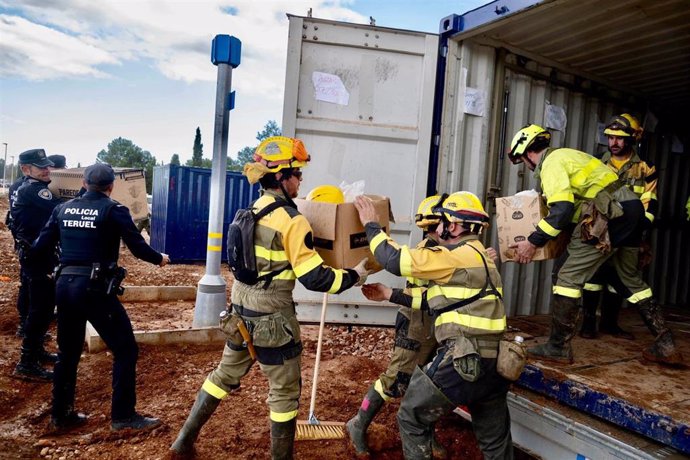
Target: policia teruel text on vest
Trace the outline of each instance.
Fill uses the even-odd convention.
[[[84,185],[86,191],[83,195],[57,207],[32,247],[31,256],[40,259],[51,253],[59,242],[61,250],[56,286],[59,358],[55,368],[51,425],[55,430],[64,430],[84,423],[87,417],[74,410],[77,370],[81,354],[86,323],[90,322],[113,353],[113,392],[111,412],[111,430],[152,428],[160,424],[158,419],[144,416],[136,412],[136,364],[138,357],[138,349],[128,315],[117,297],[126,271],[117,265],[121,240],[125,243],[135,257],[162,267],[169,262],[168,256],[157,252],[148,245],[137,230],[128,209],[110,198],[113,189],[114,173],[110,165],[96,164],[85,168]]]

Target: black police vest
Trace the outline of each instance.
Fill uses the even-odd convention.
[[[103,198],[95,200],[86,200],[82,198],[75,198],[61,207],[58,216],[60,234],[61,254],[60,261],[61,265],[81,265],[88,266],[94,263],[99,263],[106,268],[110,263],[118,262],[120,235],[108,228],[108,216],[111,209],[118,203],[104,196]]]

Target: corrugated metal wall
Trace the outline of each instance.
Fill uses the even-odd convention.
[[[154,168],[152,207],[151,246],[155,249],[169,255],[172,263],[180,263],[206,260],[211,174],[211,169],[166,165]],[[258,185],[250,186],[245,177],[239,172],[227,171],[223,235],[227,233],[227,228],[238,209],[245,207],[258,196]],[[222,260],[226,259],[226,243],[223,237]]]
[[[547,103],[563,108],[567,116],[567,126],[562,132],[553,131],[552,145],[575,148],[600,156],[607,148],[598,142],[601,126],[613,113],[630,112],[641,118],[645,115],[639,108],[628,106],[625,95],[579,77],[499,49],[491,45],[482,45],[471,41],[449,42],[446,78],[446,96],[443,114],[443,125],[439,164],[439,191],[469,190],[483,197],[512,195],[520,191],[538,187],[526,166],[514,166],[501,155],[517,130],[529,123],[544,124],[544,111]],[[659,192],[662,216],[652,235],[656,257],[648,278],[662,304],[687,305],[690,280],[688,225],[684,221],[684,205],[688,195],[690,172],[688,155],[670,154],[670,134],[664,132],[660,122],[656,133],[645,133],[647,157],[660,169]],[[522,265],[507,263],[501,266],[506,304],[509,315],[548,313],[550,300],[552,260]],[[464,114],[466,87],[484,91],[486,107],[482,116]],[[487,241],[498,248],[494,225]],[[486,207],[493,208],[489,199]]]

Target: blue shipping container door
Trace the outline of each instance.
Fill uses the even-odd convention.
[[[172,263],[182,263],[206,260],[210,194],[211,170],[203,168],[166,165],[154,168],[153,181],[151,228],[151,247],[169,255]],[[228,171],[226,178],[222,260],[226,261],[226,246],[225,237],[227,229],[237,210],[248,206],[250,202],[258,198],[258,185],[251,186],[240,172]]]

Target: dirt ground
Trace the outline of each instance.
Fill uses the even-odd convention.
[[[112,358],[109,352],[82,355],[78,376],[76,409],[89,415],[88,423],[77,430],[57,436],[47,432],[50,415],[51,385],[30,383],[10,377],[19,356],[20,339],[14,337],[17,325],[16,298],[18,287],[18,263],[13,251],[10,232],[2,226],[0,232],[0,407],[0,459],[44,458],[49,459],[168,459],[168,449],[185,419],[206,376],[216,365],[223,351],[219,345],[140,347],[137,382],[138,412],[161,418],[164,424],[150,433],[110,433],[111,366]],[[316,415],[323,421],[345,421],[354,415],[366,390],[388,363],[394,331],[388,329],[329,327],[326,336],[317,396]],[[269,430],[266,380],[256,365],[242,382],[242,388],[226,398],[202,431],[197,443],[197,458],[269,459]],[[120,262],[130,271],[124,285],[196,285],[204,272],[204,266],[176,265],[160,268],[137,261],[124,248]],[[172,324],[192,318],[193,302],[169,302],[126,305],[135,328],[145,329],[149,323]],[[437,424],[438,438],[448,449],[453,459],[482,459],[469,424],[457,416],[449,416]],[[370,442],[375,459],[402,459],[395,417],[399,401],[386,405],[370,430]],[[354,458],[345,440],[296,442],[295,456],[299,459],[333,459]],[[303,356],[303,387],[299,420],[307,417],[316,344],[316,326],[303,326],[305,350]],[[4,217],[7,207],[6,197],[0,199],[0,215]],[[53,340],[48,346],[54,350],[56,345]]]

